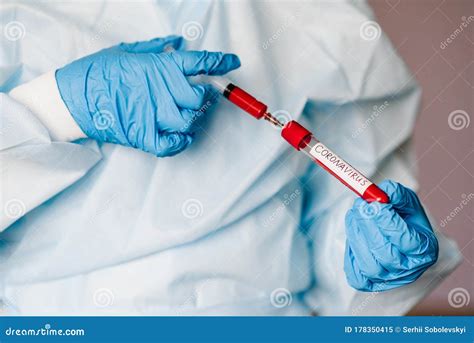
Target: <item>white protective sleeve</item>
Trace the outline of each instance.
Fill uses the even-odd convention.
[[[85,136],[73,120],[61,99],[55,82],[53,73],[48,73],[11,91],[11,96],[0,93],[0,157],[1,173],[0,182],[1,190],[0,205],[2,209],[0,219],[0,232],[4,230],[14,222],[75,182],[83,176],[102,158],[95,142],[86,140],[82,145],[65,142]]]
[[[27,83],[21,85],[13,89],[9,94],[14,99],[28,108],[38,118],[48,131],[50,136],[53,141],[60,141],[67,142],[86,137],[69,112],[61,97],[55,78],[55,71],[50,71]]]

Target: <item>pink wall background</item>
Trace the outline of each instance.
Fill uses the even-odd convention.
[[[474,198],[448,222],[441,226],[442,222],[462,201],[470,199],[469,194],[474,193],[473,176],[474,172],[473,133],[474,122],[470,122],[474,114],[474,0],[368,0],[376,14],[378,22],[389,37],[416,77],[423,89],[423,102],[421,112],[415,129],[415,144],[418,162],[421,199],[434,216],[442,232],[456,240],[464,259],[463,264],[412,312],[429,315],[474,313],[474,280]],[[469,304],[458,308],[449,304],[448,297],[450,291],[459,287],[467,291]],[[468,25],[460,32],[455,32],[464,22]],[[449,123],[449,116],[453,111],[457,111],[450,117],[459,119]],[[453,34],[454,38],[450,43],[445,40]]]

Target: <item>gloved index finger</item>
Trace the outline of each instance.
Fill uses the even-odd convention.
[[[179,107],[194,110],[200,110],[204,104],[209,92],[212,89],[211,86],[199,85],[191,85],[184,75],[176,69],[170,68],[172,69],[163,71],[163,76],[171,95]]]
[[[234,54],[227,54],[220,52],[198,51],[175,51],[170,54],[186,76],[193,76],[201,74],[216,75],[223,75],[230,71],[240,67],[240,59]]]

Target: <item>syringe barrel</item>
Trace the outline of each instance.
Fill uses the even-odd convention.
[[[200,83],[204,83],[211,84],[214,88],[231,102],[243,110],[257,119],[261,119],[267,111],[267,106],[255,98],[250,94],[241,88],[232,83],[229,79],[221,76],[215,76],[201,75],[196,78]]]
[[[390,198],[376,185],[369,180],[360,172],[333,152],[326,146],[314,137],[311,132],[295,121],[291,121],[282,129],[282,137],[288,141],[295,149],[303,151],[305,154],[349,188],[368,202],[377,201],[383,203],[388,203]]]
[[[257,119],[261,119],[267,111],[267,106],[239,87],[235,86],[235,85],[231,83],[226,86],[226,88],[223,93],[224,97],[225,97],[230,101],[243,110]]]

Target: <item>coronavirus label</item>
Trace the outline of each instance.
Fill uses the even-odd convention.
[[[372,183],[358,171],[334,153],[323,144],[319,142],[310,149],[310,154],[322,164],[334,173],[338,177],[344,181],[349,185],[357,192],[361,195],[363,195],[365,191]]]

